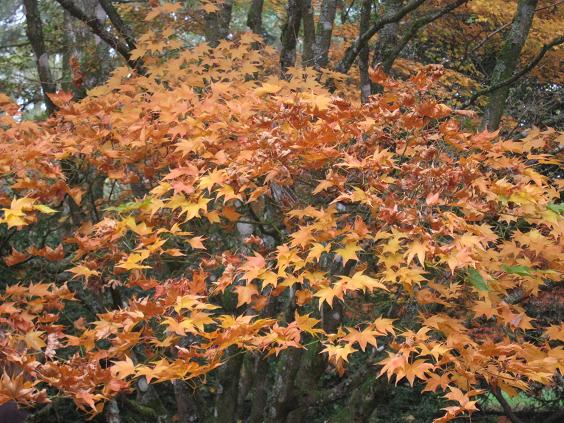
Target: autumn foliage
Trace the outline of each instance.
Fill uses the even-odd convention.
[[[538,171],[539,166],[559,163],[550,153],[563,142],[562,133],[533,129],[523,140],[507,140],[494,133],[471,130],[472,112],[452,109],[438,101],[433,90],[444,72],[440,66],[426,66],[405,81],[392,80],[376,68],[369,76],[385,90],[362,105],[347,95],[339,80],[333,95],[324,87],[330,73],[321,78],[311,69],[290,69],[283,79],[267,59],[272,51],[258,48],[259,36],[244,34],[213,49],[205,44],[186,50],[179,49],[170,30],[146,34],[135,53],[144,60],[144,75],[119,67],[105,86],[95,88],[79,103],[63,92],[51,96],[59,111],[44,123],[19,120],[17,106],[4,96],[1,100],[0,132],[1,222],[9,234],[31,233],[42,221],[60,225],[63,235],[57,244],[30,244],[4,258],[17,277],[0,295],[0,404],[13,400],[30,407],[56,396],[68,396],[88,415],[100,414],[107,400],[134,389],[140,377],[153,384],[185,379],[204,384],[206,374],[246,351],[275,356],[321,342],[318,352],[343,376],[352,357],[378,357],[372,371],[396,384],[404,380],[442,394],[449,403],[438,423],[477,411],[476,398],[490,389],[500,389],[512,395],[553,384],[555,374],[564,372],[564,328],[560,322],[527,313],[527,304],[557,288],[563,267],[562,240],[564,225],[558,183]],[[84,292],[113,294],[114,307],[70,322],[65,311],[86,300]],[[25,274],[25,263],[62,263],[65,271],[58,280]],[[391,304],[386,313],[376,312],[383,303]]]

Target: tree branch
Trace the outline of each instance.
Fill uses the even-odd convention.
[[[358,369],[333,387],[326,390],[321,393],[318,393],[314,396],[308,396],[303,399],[303,406],[310,408],[311,407],[318,408],[341,399],[346,396],[350,389],[355,387],[366,379],[366,375],[369,371],[375,360],[371,357]]]
[[[559,36],[543,46],[537,55],[521,70],[509,78],[502,81],[497,84],[475,92],[469,100],[465,103],[464,108],[472,105],[480,96],[488,94],[501,88],[512,84],[531,71],[542,59],[546,53],[556,46],[564,43],[564,36]]]
[[[376,21],[367,31],[359,36],[352,45],[347,48],[344,56],[335,68],[336,71],[342,73],[347,73],[356,59],[356,58],[362,49],[375,34],[386,25],[401,20],[403,17],[423,4],[427,0],[413,0],[394,13],[388,16],[385,16]]]
[[[105,29],[103,25],[95,18],[89,17],[78,7],[74,4],[73,0],[55,0],[74,17],[78,19],[88,26],[94,34],[98,36],[110,46],[113,48],[126,60],[130,67],[140,70],[140,61],[131,60],[131,50],[127,44],[120,40]]]
[[[524,423],[523,420],[518,417],[511,408],[510,406],[503,396],[501,391],[499,387],[492,387],[491,390],[492,393],[496,398],[502,407],[506,415],[512,423]]]
[[[108,16],[108,17],[113,25],[119,33],[125,40],[130,49],[136,49],[136,41],[132,31],[130,27],[125,23],[112,3],[111,0],[99,0],[100,4]]]
[[[0,49],[6,49],[22,47],[32,44],[28,41],[27,42],[23,42],[11,44],[0,45]]]
[[[436,20],[464,4],[470,0],[457,0],[438,10],[434,10],[427,14],[417,19],[415,19],[408,31],[403,36],[399,42],[386,58],[383,63],[383,69],[388,74],[395,60],[408,43],[418,32],[421,28]]]
[[[548,9],[553,8],[559,5],[564,2],[564,0],[559,0],[554,3],[535,9],[535,13],[536,12]]]

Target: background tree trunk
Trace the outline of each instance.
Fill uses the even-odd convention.
[[[254,33],[262,35],[263,31],[262,22],[262,17],[264,2],[264,0],[252,0],[252,2],[248,12],[247,19],[247,25],[251,30]]]
[[[206,40],[212,47],[216,47],[220,41],[228,37],[230,29],[230,24],[232,16],[233,0],[225,0],[222,4],[218,5],[219,9],[215,12],[206,14],[204,19],[205,23],[204,30]]]
[[[314,62],[314,53],[313,48],[315,41],[315,33],[314,12],[311,0],[303,0],[303,42],[302,65],[306,67],[309,66],[313,66]]]
[[[360,84],[361,102],[366,103],[371,93],[371,82],[369,76],[369,49],[366,45],[359,54],[358,63],[360,75]],[[363,33],[367,31],[369,27],[373,0],[363,0],[360,19],[359,29],[359,33]]]
[[[297,408],[295,382],[303,355],[303,351],[298,349],[290,348],[282,353],[283,357],[281,358],[278,366],[270,402],[271,406],[269,412],[269,418],[264,420],[272,423],[286,423],[286,420],[291,411]]]
[[[116,399],[115,398],[110,400],[109,400],[105,408],[105,415],[106,423],[121,423],[121,419],[120,412]]]
[[[538,0],[519,0],[516,13],[511,27],[505,39],[504,44],[497,60],[491,79],[490,85],[494,85],[512,76],[519,62],[520,55],[529,33],[534,16]],[[509,92],[510,86],[506,85],[494,91],[490,94],[487,107],[484,114],[483,126],[492,131],[498,129],[503,115],[506,100]]]
[[[172,382],[174,391],[174,394],[177,406],[176,418],[178,423],[194,423],[200,421],[196,407],[192,396],[184,381],[180,380],[176,380]]]
[[[321,7],[319,19],[315,35],[314,54],[314,62],[316,67],[323,68],[327,67],[329,60],[329,52],[333,28],[336,12],[337,0],[323,0]]]
[[[378,33],[378,39],[375,46],[372,64],[374,68],[378,63],[382,63],[388,55],[391,50],[396,46],[398,39],[398,34],[399,24],[397,20],[396,22],[392,22],[384,26]],[[383,6],[383,15],[385,16],[394,14],[399,10],[402,4],[402,0],[385,0]]]
[[[295,66],[296,58],[296,48],[302,16],[303,6],[303,0],[289,0],[287,8],[287,20],[282,29],[281,40],[282,46],[280,56],[281,71],[283,76],[289,67]]]
[[[254,373],[254,384],[252,394],[252,403],[250,415],[248,423],[262,423],[264,420],[266,407],[268,396],[268,375],[269,365],[266,358],[259,356],[255,358]]]
[[[48,115],[52,114],[56,108],[54,104],[49,97],[48,94],[56,92],[56,86],[52,76],[49,64],[49,56],[45,46],[42,23],[37,0],[23,0],[26,18],[26,33],[35,56],[37,71],[44,96],[45,105]]]
[[[216,399],[215,406],[214,421],[217,423],[235,423],[237,415],[237,407],[239,387],[239,382],[244,355],[239,353],[227,361],[219,371],[219,377],[220,385]]]

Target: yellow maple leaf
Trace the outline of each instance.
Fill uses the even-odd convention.
[[[110,368],[110,371],[113,377],[120,379],[124,379],[129,376],[135,374],[135,365],[131,359],[127,356],[125,356],[125,360],[113,362],[113,364]]]
[[[336,250],[335,253],[342,257],[344,265],[350,260],[354,260],[358,261],[357,252],[362,251],[362,247],[358,246],[356,242],[352,241],[347,241],[343,247]]]
[[[135,253],[130,254],[126,260],[116,265],[116,266],[127,270],[142,269],[152,268],[146,265],[142,265],[141,262],[148,258],[150,253],[146,250],[142,250]]]
[[[78,276],[82,276],[86,278],[84,279],[87,279],[92,276],[99,276],[100,274],[98,271],[92,270],[87,267],[84,265],[79,265],[67,270],[70,272],[75,274],[74,275],[72,279],[76,278]]]
[[[36,200],[28,197],[24,197],[19,199],[14,199],[11,201],[10,208],[3,208],[4,216],[0,219],[0,223],[5,222],[9,228],[15,227],[19,227],[23,226],[28,225],[28,221],[26,220],[27,212],[31,211]]]
[[[319,308],[321,309],[324,301],[325,302],[332,307],[333,301],[335,297],[339,298],[339,299],[343,300],[343,285],[338,283],[333,286],[325,286],[318,290],[314,295],[314,296],[319,298]]]
[[[235,286],[235,290],[238,296],[238,300],[237,307],[239,307],[245,304],[252,302],[252,297],[259,294],[257,287],[252,283],[248,285],[240,286]]]
[[[559,341],[564,342],[564,324],[559,324],[561,325],[554,325],[550,326],[546,329],[545,333],[551,340],[555,340]]]
[[[368,291],[371,292],[377,288],[385,290],[388,290],[386,286],[381,282],[365,274],[361,271],[355,273],[352,277],[341,276],[339,280],[343,282],[343,286],[345,290],[361,290],[364,292]]]
[[[372,345],[375,347],[377,346],[376,335],[382,335],[378,331],[374,330],[368,327],[363,330],[359,331],[354,328],[345,328],[349,332],[343,339],[350,343],[352,346],[356,341],[359,345],[362,351],[365,351],[368,344]]]
[[[261,96],[267,94],[274,94],[281,90],[282,87],[281,87],[277,85],[267,83],[263,83],[260,87],[256,88],[254,91],[257,96]]]
[[[416,256],[421,266],[426,267],[424,265],[427,248],[426,244],[419,241],[413,241],[409,246],[407,250],[404,255],[406,256],[408,266]]]
[[[310,314],[300,315],[296,310],[294,318],[296,323],[298,327],[301,331],[306,332],[312,335],[315,335],[324,331],[318,328],[313,328],[321,321],[310,317]]]
[[[343,345],[337,345],[325,344],[325,349],[321,352],[327,352],[331,361],[344,360],[342,361],[348,362],[348,356],[357,350],[351,346],[353,345],[347,343]]]
[[[33,349],[39,351],[46,346],[46,344],[41,337],[44,333],[43,331],[30,331],[25,334],[24,339],[25,342],[28,347]]]

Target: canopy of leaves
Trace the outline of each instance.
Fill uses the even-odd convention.
[[[524,139],[504,139],[496,132],[470,130],[474,114],[445,105],[438,100],[444,68],[437,65],[422,66],[405,80],[393,80],[376,68],[369,76],[385,90],[361,106],[347,90],[347,81],[328,71],[320,77],[310,68],[293,68],[281,79],[270,47],[259,46],[261,37],[245,32],[212,48],[204,43],[186,49],[166,23],[175,19],[176,5],[153,7],[145,21],[159,21],[141,37],[134,53],[146,66],[143,76],[123,66],[114,70],[106,84],[94,88],[78,103],[65,91],[50,96],[60,110],[44,122],[22,121],[18,106],[6,96],[0,97],[0,226],[2,247],[13,237],[19,240],[4,260],[12,280],[0,293],[0,401],[32,406],[57,395],[71,398],[81,410],[92,416],[102,412],[105,402],[136,387],[141,378],[153,384],[181,380],[204,381],[205,375],[246,351],[273,357],[321,343],[320,353],[342,376],[353,358],[378,354],[373,374],[440,393],[449,404],[435,423],[445,422],[477,411],[476,398],[490,387],[512,394],[555,385],[555,375],[564,371],[563,326],[557,318],[534,313],[529,305],[555,293],[562,278],[564,222],[560,200],[561,182],[539,173],[539,166],[560,163],[551,153],[562,146],[564,136],[556,130],[531,130]],[[113,307],[103,310],[91,306],[85,291],[114,296]],[[93,310],[79,319],[68,319],[77,302]],[[324,86],[328,78],[337,88],[332,94]],[[377,304],[393,304],[385,314]],[[337,313],[337,325],[328,321]]]

